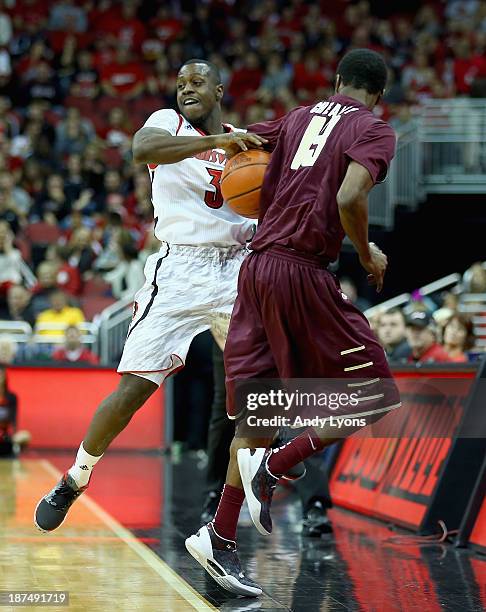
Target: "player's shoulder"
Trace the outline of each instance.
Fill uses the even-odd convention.
[[[154,127],[165,128],[165,129],[179,126],[183,121],[182,115],[175,110],[170,108],[163,108],[153,112],[148,118],[143,127]]]
[[[360,131],[370,133],[377,136],[386,137],[391,137],[396,138],[395,132],[392,126],[376,115],[372,111],[368,111],[359,115],[357,118],[357,122],[359,125]]]

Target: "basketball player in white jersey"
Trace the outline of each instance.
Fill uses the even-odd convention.
[[[223,88],[217,67],[203,60],[191,60],[182,66],[177,77],[177,104],[180,111],[165,109],[155,112],[133,138],[134,162],[148,164],[152,187],[156,236],[162,242],[160,251],[148,258],[145,268],[146,283],[134,297],[134,312],[118,371],[122,375],[117,390],[101,403],[80,446],[74,464],[51,491],[39,501],[35,511],[35,524],[41,531],[51,531],[60,526],[73,502],[87,488],[92,470],[111,442],[128,424],[134,414],[158,388],[167,376],[183,366],[192,338],[205,330],[221,326],[221,316],[229,321],[236,294],[238,272],[246,251],[246,242],[251,239],[254,229],[252,222],[233,213],[223,202],[219,186],[226,159],[225,154],[262,146],[266,140],[221,122],[221,103]]]

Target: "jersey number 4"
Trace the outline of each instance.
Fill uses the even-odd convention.
[[[206,169],[211,177],[210,185],[214,186],[215,190],[207,189],[205,192],[205,196],[204,200],[206,205],[211,208],[216,209],[220,208],[223,204],[223,198],[221,192],[220,185],[222,170],[207,168]]]
[[[296,170],[302,167],[308,167],[313,166],[323,149],[331,132],[341,117],[341,115],[333,115],[331,116],[314,116],[307,128],[301,140],[300,144],[291,164],[291,169]]]

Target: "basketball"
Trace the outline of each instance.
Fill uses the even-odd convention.
[[[265,172],[270,159],[270,154],[264,151],[254,149],[239,153],[228,161],[223,172],[221,180],[221,191],[224,199],[235,213],[248,218],[255,219],[259,217],[260,199],[260,192]]]

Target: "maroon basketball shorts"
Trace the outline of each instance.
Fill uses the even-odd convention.
[[[244,262],[240,270],[237,299],[234,307],[224,354],[225,360],[228,416],[233,419],[242,415],[245,409],[235,391],[242,381],[269,379],[314,379],[323,381],[321,387],[328,385],[356,395],[357,400],[339,408],[339,416],[364,416],[385,413],[400,406],[400,397],[389,368],[384,350],[378,342],[366,318],[342,292],[335,276],[326,269],[322,259],[279,246],[260,252],[253,252]],[[325,405],[321,413],[330,417],[332,413]]]

